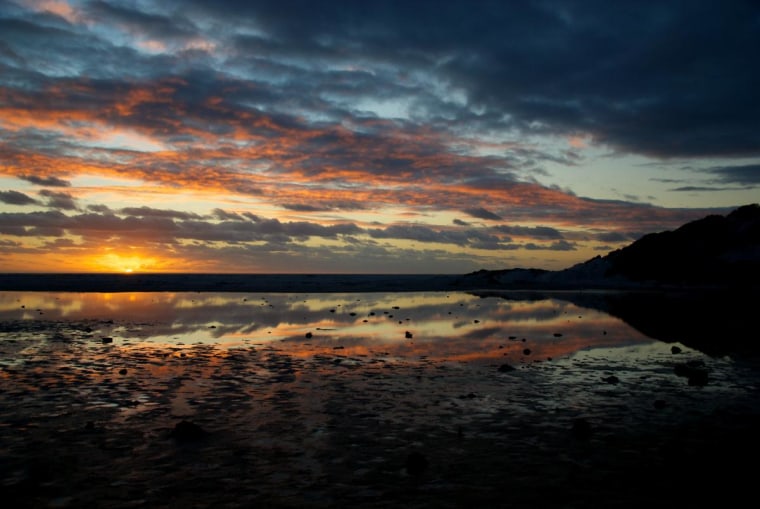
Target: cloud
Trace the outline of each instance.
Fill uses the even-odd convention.
[[[760,185],[760,164],[750,164],[748,165],[715,167],[708,169],[707,172],[714,177],[716,181],[727,184],[739,184],[752,187]]]
[[[500,232],[518,236],[523,236],[544,239],[562,239],[563,237],[562,233],[558,230],[552,227],[542,226],[529,227],[519,226],[500,225],[494,227],[495,230]]]
[[[671,188],[667,190],[674,192],[717,192],[735,190],[740,190],[741,188],[720,187],[710,186],[680,186],[682,187]]]
[[[18,178],[22,179],[37,185],[48,187],[68,187],[71,185],[70,182],[54,176],[41,177],[33,175],[19,175]]]
[[[76,210],[77,206],[75,198],[68,193],[62,192],[56,192],[43,189],[38,194],[43,197],[47,198],[47,207],[52,208],[66,210]]]
[[[13,205],[28,205],[37,204],[38,202],[34,199],[23,193],[12,190],[7,191],[0,191],[0,202]]]
[[[329,210],[329,209],[322,207],[305,204],[297,204],[281,204],[282,207],[292,211],[307,212],[313,212]]]
[[[473,217],[489,220],[498,220],[502,219],[500,216],[490,211],[480,207],[471,208],[461,211]]]
[[[572,251],[577,249],[576,244],[562,240],[560,240],[548,245],[539,245],[532,243],[528,243],[523,246],[525,249],[532,250],[540,250],[563,251]]]
[[[658,4],[558,1],[495,3],[423,0],[416,2],[302,2],[222,0],[215,2],[117,2],[97,0],[83,3],[47,2],[0,3],[0,175],[49,188],[69,188],[71,193],[40,192],[37,205],[70,213],[52,225],[21,222],[3,226],[28,240],[34,231],[42,238],[76,237],[76,242],[132,242],[166,246],[187,253],[230,254],[253,263],[257,256],[274,264],[304,256],[312,263],[331,245],[345,262],[352,255],[390,256],[414,243],[419,257],[438,256],[454,263],[508,263],[483,251],[576,250],[579,257],[606,235],[613,244],[616,232],[647,231],[676,226],[712,210],[706,206],[667,209],[636,203],[636,194],[617,195],[624,201],[584,198],[555,184],[603,151],[677,161],[702,174],[703,180],[650,179],[648,185],[672,184],[676,191],[728,191],[757,186],[760,149],[758,67],[749,65],[759,44],[758,7],[750,3],[671,2]],[[36,205],[21,187],[0,195],[5,205]],[[656,195],[648,189],[630,189],[642,196]],[[513,225],[481,224],[508,219]]]
[[[172,210],[158,209],[145,206],[139,207],[127,207],[120,210],[120,213],[125,215],[139,217],[153,217],[179,219],[199,219],[202,217],[198,214]]]

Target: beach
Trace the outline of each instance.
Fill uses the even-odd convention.
[[[0,466],[2,498],[15,507],[483,507],[632,507],[713,502],[725,505],[751,494],[753,470],[744,465],[758,457],[758,365],[752,356],[708,355],[681,342],[665,342],[647,337],[611,315],[557,299],[516,300],[436,291],[416,294],[378,293],[299,294],[199,293],[71,294],[3,291],[0,328]]]

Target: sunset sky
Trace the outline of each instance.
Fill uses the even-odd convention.
[[[0,0],[0,272],[90,272],[463,273],[475,270],[526,267],[560,269],[623,246],[649,232],[672,229],[688,221],[760,200],[760,3],[747,1],[389,1],[155,1]]]

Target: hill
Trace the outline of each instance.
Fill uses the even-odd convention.
[[[725,216],[712,215],[687,223],[675,230],[648,234],[627,246],[560,271],[547,271],[535,269],[513,269],[475,272],[465,276],[469,281],[480,280],[487,287],[558,288],[645,288],[655,286],[691,287],[760,286],[760,204],[741,206]]]

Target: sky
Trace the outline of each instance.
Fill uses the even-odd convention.
[[[455,273],[521,267],[561,269],[625,246],[647,233],[673,229],[689,221],[760,201],[760,3],[749,1],[450,1],[134,0],[130,1],[0,0],[0,272],[424,273]]]

